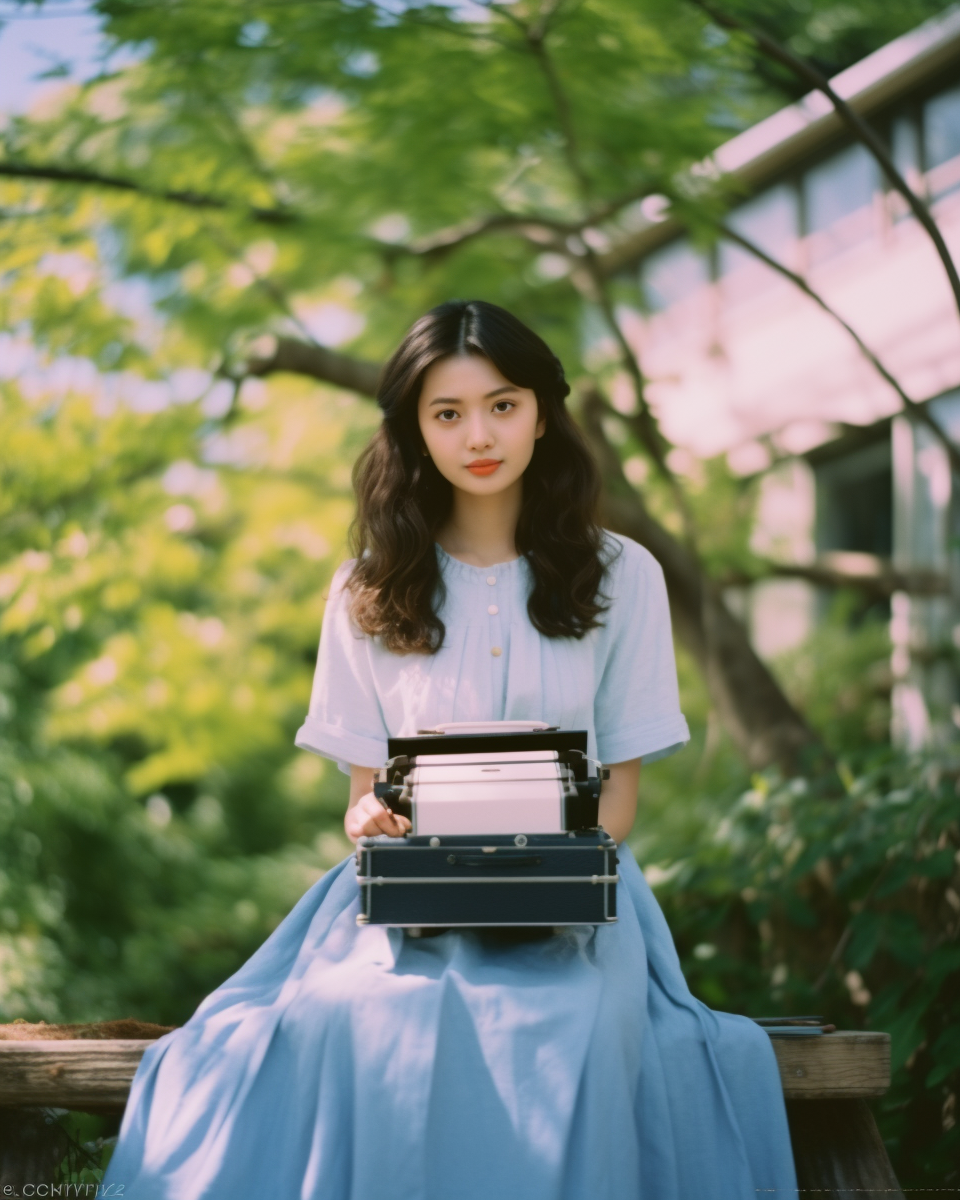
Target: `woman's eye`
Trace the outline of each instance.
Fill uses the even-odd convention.
[[[437,414],[439,419],[445,423],[451,423],[448,421],[444,421],[444,417],[455,417],[458,415],[456,410],[443,410]]]
[[[507,405],[508,409],[501,410],[506,412],[510,408],[515,407],[514,402],[506,400],[501,401],[496,403],[494,407],[495,410],[499,409],[501,405]]]

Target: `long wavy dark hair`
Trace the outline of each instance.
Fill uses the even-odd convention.
[[[607,566],[604,535],[595,517],[601,484],[598,469],[564,402],[570,391],[561,363],[539,336],[508,311],[490,302],[453,300],[436,306],[415,322],[380,374],[376,397],[384,415],[380,427],[357,460],[352,477],[359,504],[349,535],[356,563],[347,582],[352,617],[359,628],[395,653],[435,653],[442,644],[446,628],[436,612],[446,596],[434,539],[451,511],[453,490],[430,458],[423,455],[418,406],[424,372],[441,358],[474,354],[486,357],[512,384],[533,390],[546,425],[523,476],[522,504],[514,541],[532,570],[534,584],[527,603],[531,623],[546,636],[579,638],[602,622],[596,618],[609,607],[600,589]]]

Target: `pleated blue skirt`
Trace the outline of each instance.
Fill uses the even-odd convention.
[[[576,926],[541,940],[514,943],[471,929],[417,939],[397,929],[356,925],[360,894],[352,855],[323,875],[247,962],[201,1003],[185,1025],[148,1045],[135,1076],[114,1154],[103,1182],[127,1200],[578,1200],[755,1200],[759,1196],[796,1197],[797,1183],[779,1072],[768,1035],[747,1017],[711,1010],[690,994],[662,911],[626,844],[619,848],[618,923],[604,927]]]

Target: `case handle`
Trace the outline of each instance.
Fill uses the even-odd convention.
[[[477,855],[455,854],[449,854],[446,861],[453,866],[459,866],[490,869],[511,869],[535,867],[541,865],[542,857],[538,855],[486,854]]]

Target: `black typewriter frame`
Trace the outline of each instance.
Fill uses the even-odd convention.
[[[428,757],[432,754],[464,754],[503,751],[557,750],[560,763],[572,771],[576,793],[564,801],[564,816],[567,830],[593,830],[599,826],[599,803],[602,780],[609,777],[609,769],[597,763],[598,775],[589,775],[591,760],[587,753],[587,730],[567,730],[549,729],[522,733],[435,734],[432,730],[413,737],[388,738],[388,760],[375,778],[373,792],[383,805],[399,815],[412,819],[412,805],[405,778],[412,767],[414,758]]]

